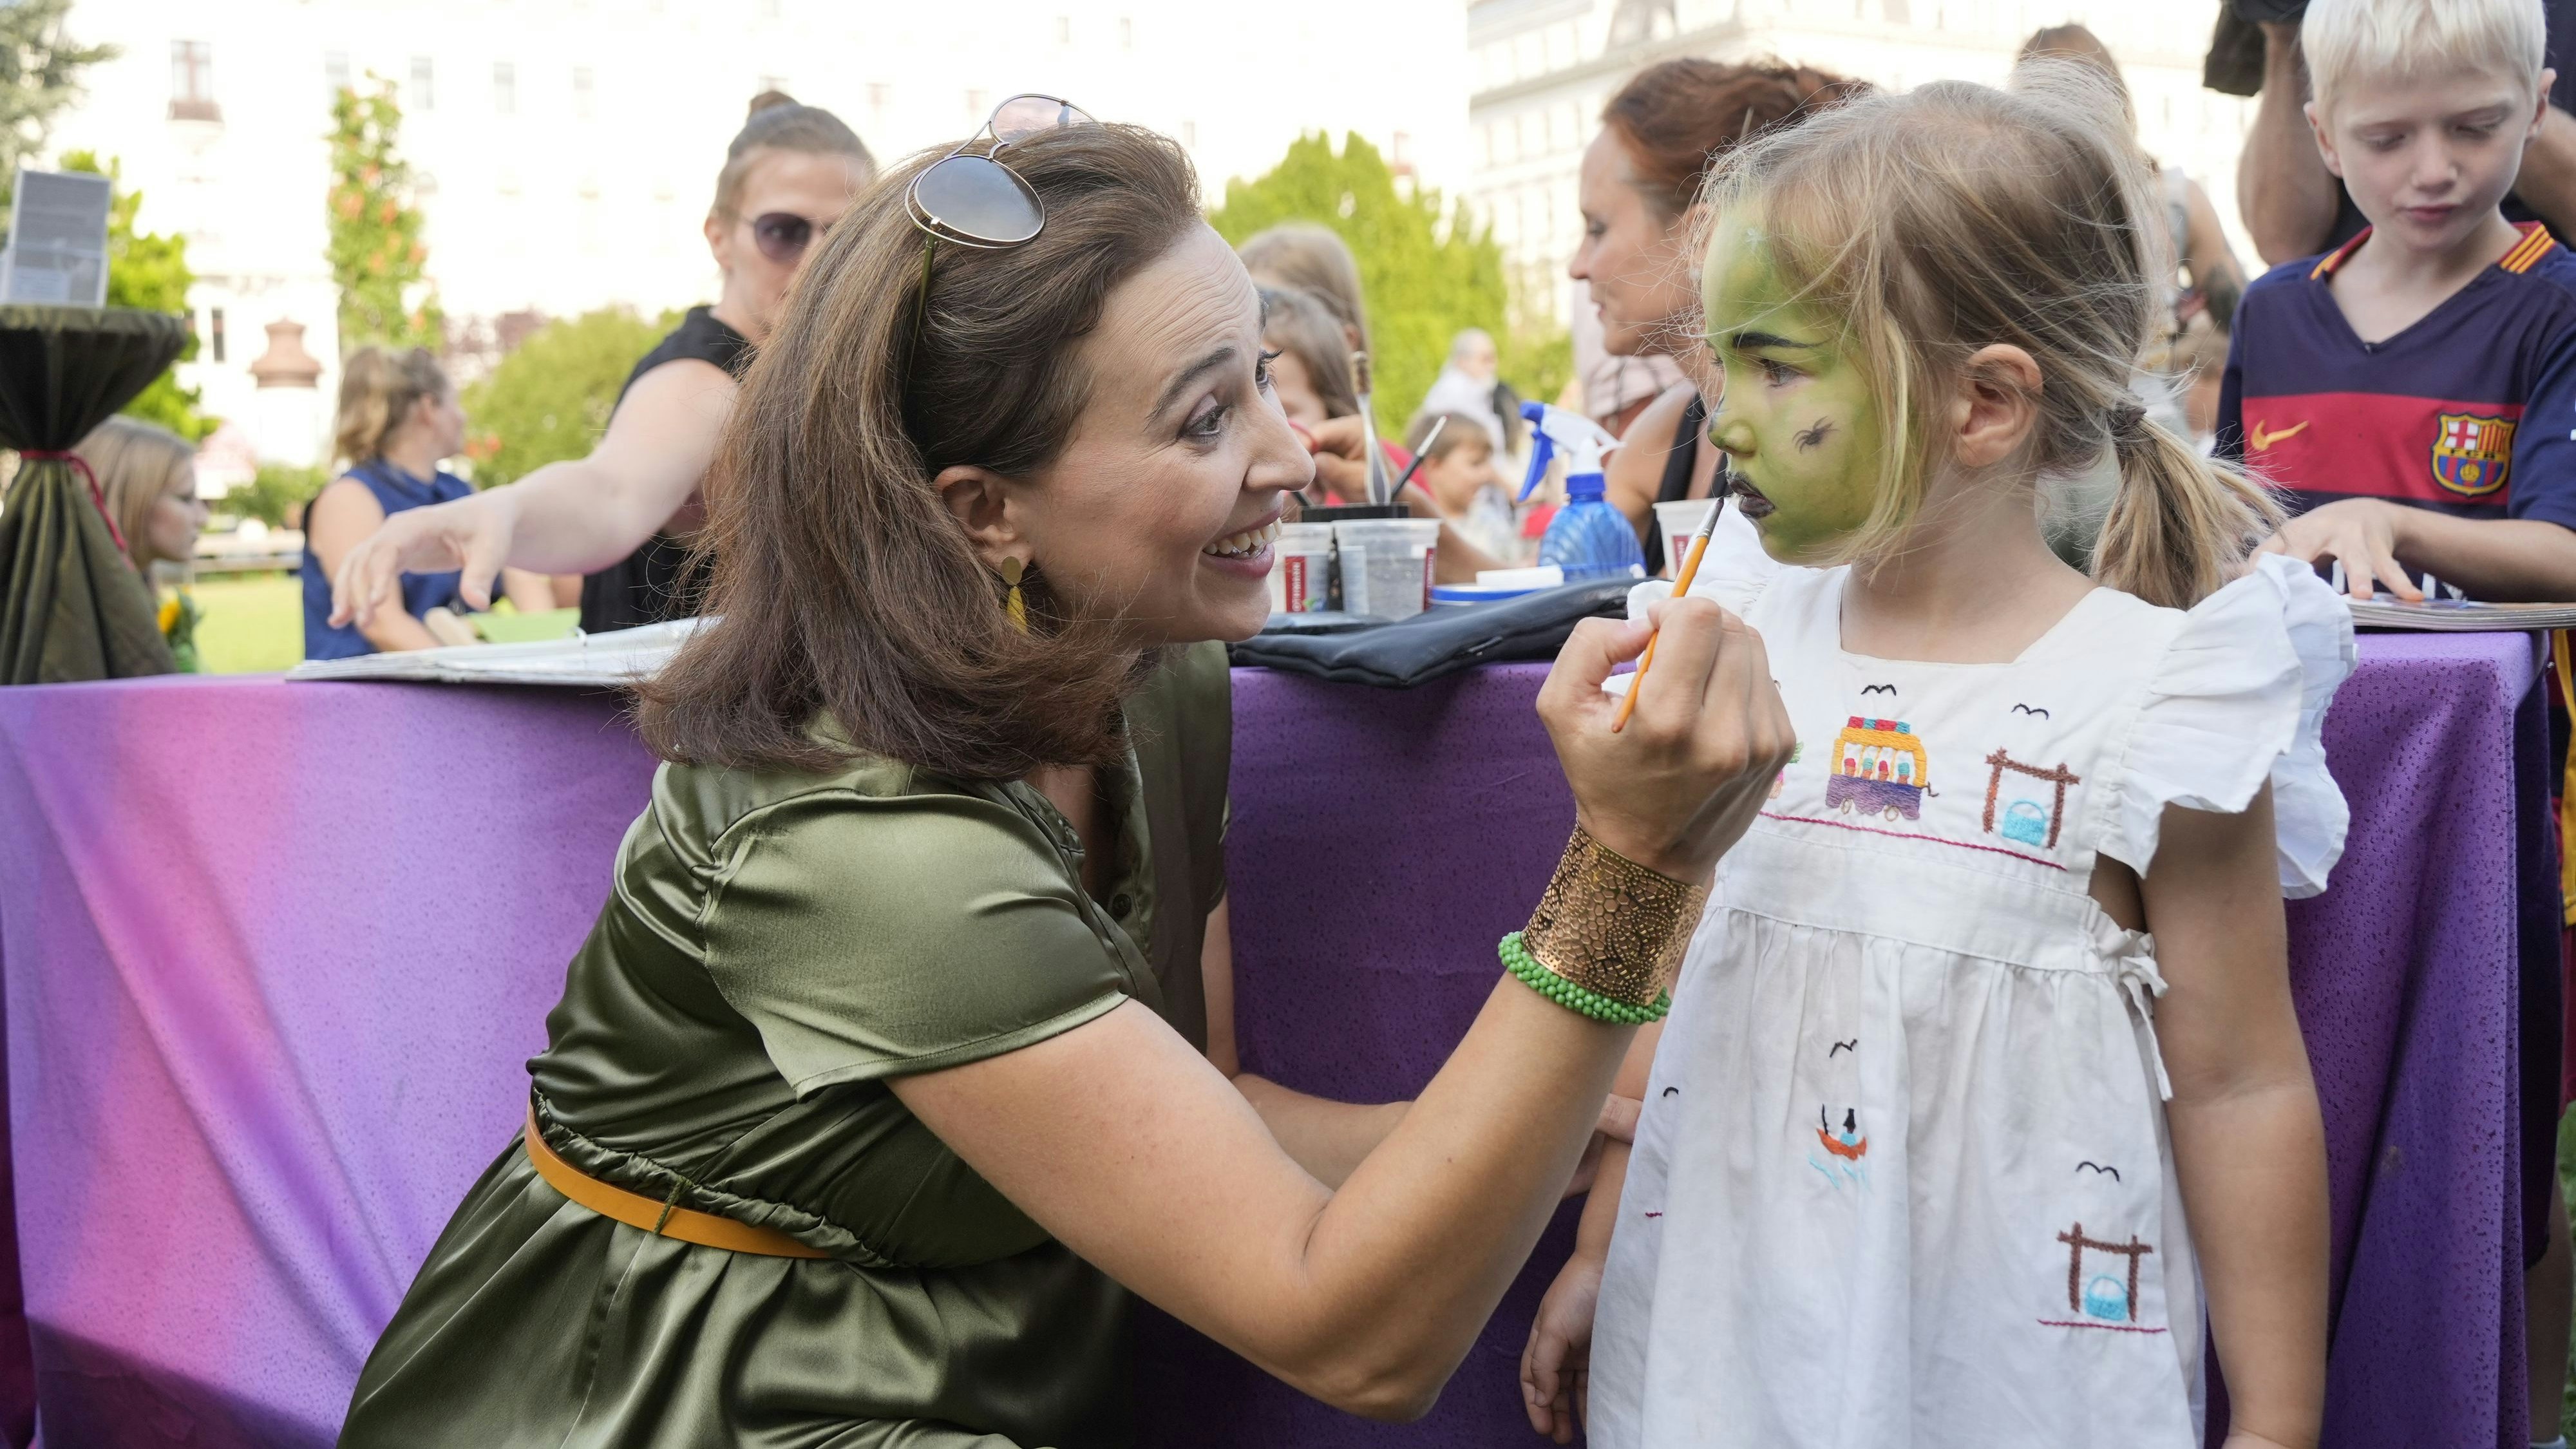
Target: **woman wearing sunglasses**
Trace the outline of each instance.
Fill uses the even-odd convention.
[[[1566,1190],[1636,1022],[1653,1015],[1717,857],[1743,831],[1792,743],[1757,639],[1702,600],[1667,607],[1656,667],[1627,730],[1613,734],[1603,678],[1646,645],[1642,625],[1585,622],[1540,700],[1583,821],[1527,935],[1508,938],[1492,996],[1450,1061],[1415,1103],[1349,1107],[1231,1074],[1230,971],[1222,856],[1231,719],[1223,645],[1263,625],[1273,530],[1312,467],[1269,389],[1256,290],[1203,214],[1181,149],[1042,98],[996,116],[992,143],[917,161],[863,198],[811,259],[728,424],[712,489],[713,615],[645,694],[643,730],[666,762],[533,1063],[527,1127],[473,1187],[370,1357],[343,1446],[1091,1446],[1123,1443],[1122,1314],[1131,1289],[1319,1399],[1381,1418],[1421,1414],[1470,1346]]]
[[[332,624],[368,626],[378,610],[398,605],[400,575],[463,568],[467,579],[489,578],[501,562],[553,574],[582,574],[581,627],[596,633],[695,614],[705,576],[687,565],[687,540],[704,521],[698,490],[753,349],[768,337],[799,262],[876,173],[872,157],[858,137],[831,113],[769,90],[752,100],[750,117],[730,144],[703,232],[723,280],[716,304],[696,307],[632,371],[599,444],[588,457],[541,467],[513,486],[397,515],[346,554],[333,576]],[[471,583],[462,590],[470,607],[489,607]]]

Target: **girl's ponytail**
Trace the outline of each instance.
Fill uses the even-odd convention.
[[[2122,481],[2095,545],[2093,575],[2099,581],[2162,607],[2189,608],[2234,578],[2255,546],[2279,528],[2285,513],[2265,487],[2234,466],[2203,457],[2185,441],[2149,419],[2136,403],[2115,405],[2107,421]]]

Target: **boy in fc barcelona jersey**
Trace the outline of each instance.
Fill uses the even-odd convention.
[[[2340,561],[2355,598],[2383,590],[2412,601],[2426,572],[2485,601],[2576,600],[2576,258],[2537,222],[2508,223],[2499,208],[2548,109],[2543,20],[2537,0],[2370,0],[2310,9],[2302,34],[2314,98],[2306,109],[2326,167],[2340,177],[2371,226],[2337,251],[2278,267],[2250,286],[2239,305],[2220,401],[2216,449],[2282,488],[2295,517],[2266,546],[2313,562]]]

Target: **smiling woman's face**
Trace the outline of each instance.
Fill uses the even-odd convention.
[[[1268,618],[1266,579],[1285,495],[1311,481],[1312,459],[1296,441],[1266,380],[1258,296],[1237,257],[1214,230],[1202,226],[1108,294],[1100,324],[1082,344],[1080,362],[1090,377],[1089,399],[1061,455],[1039,475],[1005,484],[1005,509],[1028,555],[1056,591],[1083,612],[1120,618],[1140,646],[1250,637]]]
[[[1719,219],[1702,272],[1708,343],[1727,383],[1710,430],[1747,490],[1741,511],[1756,524],[1768,554],[1787,563],[1824,561],[1868,519],[1885,454],[1880,409],[1839,315],[1798,299],[1775,265],[1757,216],[1737,210]]]

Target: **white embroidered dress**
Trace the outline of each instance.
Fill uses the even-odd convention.
[[[1759,629],[1801,743],[1760,820],[1721,865],[1659,1048],[1610,1251],[1592,1355],[1590,1442],[1605,1449],[2061,1449],[2074,1445],[2186,1449],[2199,1443],[2203,1306],[2162,1110],[2152,999],[2163,990],[2150,937],[2116,927],[2086,892],[2098,855],[2148,868],[2165,806],[2242,811],[2268,777],[2274,785],[2283,890],[2297,897],[2322,891],[2348,821],[2318,738],[2325,707],[2354,660],[2348,612],[2306,567],[2275,557],[2186,613],[2097,588],[2017,660],[1993,666],[1900,662],[1845,653],[1838,632],[1846,570],[1782,569],[1728,516],[1698,586]]]

